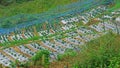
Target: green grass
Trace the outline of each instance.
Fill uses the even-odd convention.
[[[79,60],[76,60],[76,64],[72,67],[75,68],[75,67],[82,68],[98,68],[96,67],[101,68],[119,68],[120,66],[120,57],[119,59],[120,55],[120,48],[119,50],[120,46],[120,42],[117,40],[120,40],[120,36],[119,35],[111,34],[112,33],[108,34],[98,39],[96,39],[88,43],[87,44],[85,48],[82,49],[84,50],[82,50],[80,55],[78,56],[83,58]]]
[[[36,15],[46,11],[48,11],[55,8],[55,7],[60,5],[64,5],[78,1],[79,0],[68,0],[70,1],[64,0],[59,1],[61,2],[52,0],[51,1],[45,0],[47,1],[39,0],[33,0],[35,1],[24,2],[21,4],[15,3],[9,6],[5,7],[1,6],[3,7],[0,6],[1,7],[0,10],[0,17],[4,18],[1,20],[1,22],[0,27],[3,28],[10,28],[16,26],[18,24],[24,23],[26,22],[30,22],[34,20],[38,19],[38,17]],[[67,12],[65,11],[69,9],[65,9],[63,10],[58,10],[58,12]],[[14,16],[15,15],[19,16],[15,18],[14,18],[10,16]],[[90,4],[81,6],[79,7],[89,6],[89,5]],[[17,15],[17,14],[21,14],[22,15]],[[71,9],[73,9],[72,7]],[[51,11],[50,13],[52,13]],[[118,4],[119,6],[119,3]]]
[[[76,1],[78,0],[33,0],[35,1],[24,2],[21,4],[15,3],[11,5],[6,7],[4,6],[0,6],[0,17],[6,17],[13,16],[17,14],[24,14],[22,13],[27,14],[36,14],[47,11],[47,10],[55,8],[55,7],[61,5],[65,5]]]
[[[116,3],[114,7],[110,8],[109,11],[113,11],[119,9],[120,9],[120,0],[115,0]]]
[[[66,5],[77,1],[79,0],[59,0],[61,1],[57,0],[59,1],[53,0],[36,0],[32,1],[24,2],[22,4],[16,3],[14,3],[8,6],[1,6],[0,4],[0,15],[1,21],[0,28],[9,28],[14,27],[18,24],[21,24],[26,22],[30,22],[37,19],[38,21],[38,18],[39,20],[38,15],[44,12],[52,10],[58,6],[61,6]],[[48,13],[51,14],[55,14],[52,12]],[[62,10],[60,11],[58,12],[60,12],[64,11]],[[16,17],[11,17],[11,16],[15,16]]]
[[[65,53],[63,54],[58,54],[57,56],[57,60],[60,61],[64,60],[64,57],[69,57],[67,56],[73,57],[77,56],[77,52],[72,49],[66,49]]]

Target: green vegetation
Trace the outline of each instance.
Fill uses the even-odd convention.
[[[77,52],[71,49],[66,49],[65,53],[63,54],[59,54],[57,57],[58,62],[59,61],[64,60],[64,57],[75,57],[77,54]]]
[[[80,52],[78,52],[78,53],[70,49],[66,50],[67,51],[63,54],[59,54],[58,57],[58,61],[56,63],[60,61],[62,65],[62,62],[67,60],[68,64],[72,66],[68,68],[120,68],[120,44],[119,39],[120,41],[120,35],[117,35],[110,32],[108,34],[101,37],[97,39],[92,40],[82,47],[81,48]],[[29,1],[26,5],[26,2],[19,2],[23,4],[21,4],[17,3],[17,2],[12,5],[6,7],[2,6],[1,7],[3,8],[0,8],[0,15],[1,17],[5,17],[14,15],[23,13],[34,14],[43,12],[53,8],[58,5],[59,5],[72,2],[73,0],[69,1],[65,0],[59,2],[57,1],[51,0],[49,1],[47,0],[43,2],[42,0],[35,0],[33,1]],[[39,67],[43,67],[48,68],[49,62],[49,51],[45,50],[41,50],[37,52],[36,55],[31,58],[29,62],[23,63],[22,63],[17,60],[12,65],[12,67],[21,67],[28,68],[32,67],[34,68]],[[65,34],[76,30],[76,27],[74,28],[69,29],[71,30],[61,31],[51,35],[39,36],[35,36],[31,38],[23,40],[19,40],[7,42],[2,44],[0,42],[0,46],[4,48],[13,46],[17,46],[22,44],[26,44],[32,42],[48,40],[55,38],[53,37],[61,39],[61,38],[70,37],[63,34]],[[120,6],[119,1],[117,0],[117,4],[114,7],[110,8],[110,12],[112,9],[112,11],[118,9]],[[84,24],[78,23],[78,27],[82,25]],[[3,24],[5,28],[7,26]],[[14,7],[13,7],[14,5],[18,5]],[[9,14],[5,15],[3,15],[7,13]],[[42,6],[40,5],[38,4],[42,4]],[[10,24],[11,23],[7,24],[10,25]],[[20,9],[17,8],[19,7]],[[64,2],[65,1],[67,2]],[[54,3],[56,4],[53,4]],[[10,8],[11,7],[13,8]],[[8,10],[10,11],[7,11]],[[70,59],[71,58],[73,59]]]
[[[8,28],[16,26],[18,24],[24,23],[26,22],[30,22],[37,19],[38,21],[39,17],[38,17],[40,13],[47,11],[49,11],[51,9],[55,8],[56,6],[63,5],[78,1],[79,0],[68,0],[70,1],[63,0],[59,2],[58,1],[50,0],[52,1],[45,0],[47,1],[39,0],[35,0],[31,1],[23,2],[20,4],[16,2],[8,6],[2,6],[0,9],[0,16],[1,18],[2,16],[1,21],[0,27],[3,28]],[[90,4],[86,5],[81,6],[81,7],[88,6],[90,6],[88,5]],[[61,12],[66,11],[64,10],[60,10],[62,11],[58,11]],[[16,15],[18,16],[14,17],[10,17],[12,16],[15,16]],[[51,11],[50,13],[52,14]],[[16,14],[20,14],[18,15]]]
[[[36,55],[31,58],[32,61],[31,61],[34,65],[38,65],[47,66],[50,64],[49,59],[49,54],[50,54],[48,50],[41,50],[37,52]]]
[[[114,7],[110,8],[109,11],[113,11],[119,9],[120,7],[120,0],[115,0],[116,3]]]
[[[77,52],[70,49],[67,49],[65,53],[63,54],[59,54],[58,57],[58,62],[57,60],[55,65],[54,63],[55,66],[60,66],[62,65],[66,66],[66,64],[63,64],[63,62],[67,62],[67,65],[70,68],[119,68],[120,66],[120,44],[119,39],[120,41],[120,35],[112,34],[114,33],[110,32],[109,33],[97,39],[92,40],[85,45],[80,47],[81,48],[80,52]],[[51,66],[52,64],[49,63],[49,53],[50,55],[49,51],[45,50],[41,50],[37,52],[37,54],[30,59],[30,62],[25,63],[21,63],[16,60],[16,62],[12,64],[13,66],[27,68],[33,67],[37,68],[42,67],[49,68],[49,64]],[[59,65],[57,64],[59,62],[60,63]],[[53,68],[54,68],[54,66],[52,67]]]
[[[6,42],[2,44],[1,42],[0,45],[1,46],[3,46],[3,48],[7,48],[8,47],[20,45],[30,43],[30,41],[34,42],[48,40],[55,38],[53,37],[60,38],[58,39],[62,38],[69,37],[62,34],[64,34],[75,30],[75,27],[74,27],[69,30],[58,32],[57,32],[54,34],[49,35],[47,36],[48,35],[42,36],[34,36],[34,37],[22,40],[18,40]],[[58,37],[56,37],[56,36],[57,36]]]
[[[110,32],[110,33],[107,34],[97,39],[95,39],[89,42],[85,45],[81,47],[81,51],[80,52],[79,51],[77,55],[73,57],[68,59],[69,55],[68,55],[61,59],[62,61],[60,61],[58,65],[57,64],[59,62],[56,62],[56,67],[57,66],[59,66],[63,64],[65,67],[66,65],[62,63],[64,62],[68,62],[68,68],[120,68],[120,44],[119,39],[120,41],[120,35],[117,35]],[[64,60],[62,60],[63,58]],[[74,56],[74,53],[73,54]]]
[[[39,19],[40,15],[38,14],[40,14],[47,11],[51,10],[57,7],[57,6],[61,6],[71,3],[78,1],[79,0],[63,0],[59,1],[51,0],[9,0],[11,1],[7,0],[1,0],[0,4],[3,3],[3,4],[7,2],[7,3],[9,2],[13,4],[10,4],[7,6],[0,5],[0,19],[1,17],[0,24],[1,22],[0,27],[1,28],[9,28],[14,27],[18,24],[21,24],[26,22],[30,22],[34,20],[34,21]],[[52,14],[51,11],[50,14]],[[63,10],[59,11],[60,12]]]
[[[120,51],[119,47],[120,49],[120,44],[119,39],[120,41],[120,37],[119,35],[115,35],[115,34],[110,33],[98,39],[92,40],[91,42],[87,43],[86,47],[81,50],[80,58],[81,56],[82,58],[82,59],[77,61],[76,59],[76,65],[75,63],[74,68],[78,67],[79,68],[98,68],[96,67],[101,68],[119,68],[120,66]]]
[[[22,2],[21,4],[19,3],[14,3],[8,6],[0,6],[0,17],[6,17],[13,16],[17,14],[38,14],[42,12],[44,12],[48,10],[56,7],[56,6],[68,4],[74,2],[78,0],[36,0],[32,1]],[[17,0],[20,1],[25,1],[23,0]],[[3,0],[0,0],[1,1]]]
[[[39,50],[36,54],[36,55],[30,58],[30,61],[24,62],[20,62],[17,60],[11,64],[12,68],[18,68],[16,67],[20,68],[18,67],[25,68],[35,68],[44,67],[48,67],[49,63],[50,65],[49,58],[49,54],[50,54],[48,50]]]
[[[0,0],[0,5],[6,6],[10,6],[8,5],[15,3],[20,3],[29,1],[33,1],[31,0]]]

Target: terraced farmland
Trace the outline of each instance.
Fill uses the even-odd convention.
[[[18,62],[15,64],[19,67],[25,66],[21,64],[27,64],[25,63],[31,62],[32,64],[32,60],[36,61],[36,59],[34,57],[38,56],[39,51],[43,52],[45,54],[39,53],[43,56],[41,57],[40,55],[41,62],[40,64],[44,66],[45,62],[45,56],[48,56],[47,61],[52,62],[59,60],[59,55],[62,54],[66,53],[67,51],[71,50],[76,53],[79,51],[81,51],[82,46],[84,46],[84,45],[92,40],[94,40],[111,32],[115,34],[120,34],[120,26],[115,24],[118,22],[120,22],[120,9],[115,9],[117,10],[110,11],[110,5],[112,5],[112,3],[108,1],[107,4],[104,1],[97,4],[96,3],[96,2],[93,3],[94,0],[91,0],[91,2],[88,0],[89,2],[87,3],[91,3],[92,1],[92,4],[87,6],[92,8],[86,9],[84,7],[84,10],[82,9],[70,12],[71,14],[66,15],[67,13],[64,15],[66,16],[61,15],[61,16],[53,19],[55,20],[54,23],[52,18],[52,22],[50,18],[49,20],[44,23],[39,23],[35,25],[31,25],[24,28],[23,27],[19,28],[11,29],[14,30],[7,33],[6,32],[8,31],[1,33],[0,38],[0,64],[2,64],[4,66],[13,68],[13,63],[16,62]],[[95,4],[97,5],[93,6],[91,6]],[[1,28],[1,32],[3,31]],[[82,12],[79,11],[82,10]],[[38,62],[34,63],[35,64]],[[99,2],[99,0],[97,1]],[[85,1],[84,3],[86,3]],[[54,17],[56,17],[55,15]],[[44,51],[45,49],[45,53]],[[72,13],[73,12],[75,13]],[[46,54],[48,55],[45,55]]]

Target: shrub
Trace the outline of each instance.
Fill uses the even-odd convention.
[[[73,57],[77,55],[77,52],[71,49],[67,49],[64,54],[58,54],[57,56],[57,60],[60,61],[64,59],[66,57]]]

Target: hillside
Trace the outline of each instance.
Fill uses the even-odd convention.
[[[102,68],[100,67],[105,68],[120,68],[120,44],[119,39],[120,41],[120,35],[110,34],[108,34],[102,37],[91,41],[85,45],[80,48],[83,49],[79,52],[78,53],[77,55],[73,57],[69,56],[69,55],[64,57],[63,59],[62,57],[62,60],[55,62],[53,62],[50,66],[50,68],[65,68],[63,67],[72,68],[89,68],[87,67],[92,68]]]
[[[57,6],[64,5],[78,1],[76,0],[33,0],[35,1],[31,1],[20,3],[21,4],[17,3],[14,3],[8,6],[4,6],[0,5],[0,18],[5,17],[13,16],[17,14],[36,14],[47,11],[47,10],[55,8]]]
[[[20,0],[22,1],[16,0],[1,0],[0,3],[0,14],[0,48],[0,68],[120,68],[120,26],[118,25],[120,22],[120,0]],[[5,3],[8,2],[10,3]]]

